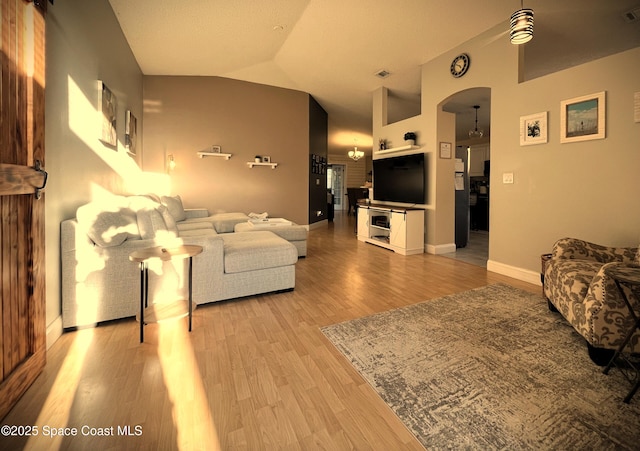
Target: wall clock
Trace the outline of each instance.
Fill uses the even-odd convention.
[[[462,77],[468,70],[470,65],[470,58],[468,54],[462,53],[454,58],[451,64],[450,69],[452,75],[456,78]]]

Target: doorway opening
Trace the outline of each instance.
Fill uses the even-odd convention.
[[[344,186],[346,178],[346,165],[342,164],[330,164],[327,168],[327,189],[333,196],[334,207],[335,211],[341,211],[346,210],[345,206],[346,202],[345,196],[346,192],[345,186]]]
[[[463,171],[463,183],[457,184],[455,196],[455,224],[456,252],[441,255],[462,260],[476,265],[486,267],[489,247],[490,191],[490,144],[491,88],[473,88],[453,94],[442,103],[443,111],[455,114],[456,122],[455,130],[456,138],[456,160]]]

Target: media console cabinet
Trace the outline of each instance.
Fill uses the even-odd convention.
[[[424,236],[425,212],[422,208],[389,206],[380,204],[372,204],[358,203],[357,208],[357,239],[362,241],[382,247],[403,255],[419,254],[424,252]]]

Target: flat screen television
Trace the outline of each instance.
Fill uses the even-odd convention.
[[[424,153],[414,154],[373,160],[373,199],[379,201],[387,201],[417,204],[425,204],[425,160]]]

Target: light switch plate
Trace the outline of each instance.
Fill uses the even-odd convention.
[[[514,182],[514,176],[513,172],[509,172],[507,173],[503,173],[503,184],[513,184]]]

